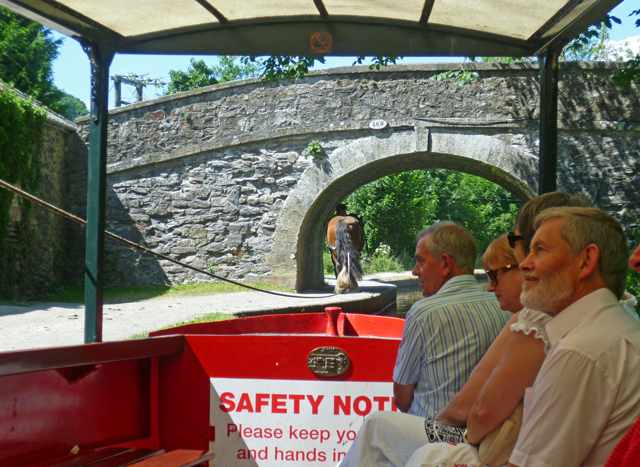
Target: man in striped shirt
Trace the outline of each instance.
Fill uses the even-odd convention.
[[[463,386],[473,369],[510,317],[510,313],[501,310],[494,294],[486,292],[474,278],[473,273],[477,252],[477,246],[472,236],[461,227],[451,222],[443,222],[429,227],[418,234],[413,275],[418,276],[424,298],[414,304],[408,312],[394,372],[394,404],[403,412],[422,417],[429,417],[442,410],[449,401]]]

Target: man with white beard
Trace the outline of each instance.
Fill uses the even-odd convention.
[[[536,233],[532,240],[530,253],[520,265],[525,277],[521,301],[527,307],[543,311],[552,317],[546,328],[552,347],[533,385],[525,395],[525,412],[522,429],[509,463],[509,467],[550,466],[602,466],[617,443],[640,414],[640,323],[621,307],[618,301],[626,285],[628,249],[621,226],[613,217],[595,208],[551,208],[536,217]]]

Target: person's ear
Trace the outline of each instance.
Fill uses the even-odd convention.
[[[445,278],[446,277],[450,274],[454,267],[454,261],[452,257],[447,254],[443,254],[442,257],[443,266],[442,270],[442,274]]]
[[[598,261],[600,256],[600,252],[598,246],[594,244],[590,244],[585,247],[585,249],[580,253],[581,259],[579,274],[579,278],[582,279],[586,278],[592,274],[597,268]]]

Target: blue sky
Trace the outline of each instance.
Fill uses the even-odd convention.
[[[64,43],[60,50],[60,54],[54,63],[54,81],[56,86],[88,103],[90,92],[90,67],[88,59],[78,42],[54,32],[57,37],[64,37]],[[186,70],[189,66],[191,56],[167,55],[116,55],[110,67],[110,76],[130,73],[147,76],[165,82],[169,81],[168,74],[170,70]],[[638,0],[625,0],[610,13],[622,20],[622,25],[614,24],[610,36],[611,41],[617,41],[640,35],[640,28],[635,27],[636,16],[629,18],[629,14],[635,9],[639,8]],[[355,59],[351,57],[327,57],[325,65],[320,65],[315,68],[325,68],[351,65]],[[457,58],[431,57],[405,57],[401,63],[413,63],[459,61]],[[161,95],[162,90],[150,86],[145,89],[144,99],[152,98]],[[128,86],[123,86],[122,97],[124,101],[134,101],[133,88]],[[210,65],[216,64],[216,58],[209,56],[195,56],[196,59],[203,59]],[[114,94],[112,85],[109,93],[110,107],[113,107]]]

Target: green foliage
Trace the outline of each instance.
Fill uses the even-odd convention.
[[[294,82],[299,79],[302,79],[309,72],[309,68],[313,66],[316,62],[321,63],[325,63],[324,57],[288,56],[269,56],[261,65],[260,75],[265,81],[274,83],[283,80],[290,79]],[[256,57],[249,57],[249,61],[255,61]]]
[[[35,192],[39,185],[41,177],[41,155],[46,117],[45,111],[32,103],[19,97],[11,87],[7,85],[0,89],[0,179],[20,187],[29,192]],[[13,193],[0,188],[0,265],[0,293],[8,298],[13,292],[13,288],[19,279],[15,269],[9,265],[19,265],[28,250],[33,232],[33,226],[30,221],[32,205],[17,197],[15,202],[21,214],[21,221],[11,222],[10,210],[14,197]],[[10,224],[14,226],[14,241],[8,241]]]
[[[625,69],[621,70],[618,74],[613,77],[614,82],[621,87],[627,87],[634,82],[640,82],[640,52],[626,62]],[[640,9],[638,10],[634,10],[629,16],[640,16]],[[640,27],[640,18],[635,21],[636,27]]]
[[[320,143],[316,140],[310,142],[306,149],[307,149],[308,154],[312,155],[314,157],[321,157],[325,155],[325,152]]]
[[[473,71],[455,70],[440,73],[433,76],[429,78],[429,81],[436,81],[434,82],[453,80],[454,82],[454,87],[462,87],[467,84],[471,84],[473,79],[480,80],[480,77],[478,73]]]
[[[563,48],[558,59],[566,61],[596,61],[609,60],[614,50],[609,44],[609,31],[612,20],[620,25],[620,19],[608,15],[598,22],[591,26],[577,38],[572,41]]]
[[[77,118],[88,114],[89,113],[85,103],[76,97],[62,91],[63,95],[60,102],[66,109],[63,115],[65,118],[73,122]]]
[[[265,81],[273,83],[289,79],[293,82],[299,79],[303,79],[315,63],[325,63],[325,58],[322,56],[310,57],[312,56],[269,56],[261,65],[260,75]],[[400,57],[390,56],[375,56],[371,58],[372,63],[369,65],[369,69],[374,69],[379,70],[382,66],[386,66],[390,64],[395,64]],[[366,60],[366,56],[358,56],[352,65],[361,64]],[[256,57],[247,57],[247,61],[255,61]]]
[[[391,64],[396,64],[397,60],[403,58],[396,56],[372,56],[372,63],[369,65],[369,69],[372,70],[375,68],[376,70],[380,70],[381,66],[387,66]],[[358,56],[356,60],[352,65],[361,65],[365,61],[366,57],[364,56]]]
[[[203,60],[196,61],[193,57],[190,61],[190,66],[186,72],[181,70],[169,70],[170,81],[171,80],[167,88],[165,95],[196,89],[218,83],[214,70],[208,67]]]
[[[506,190],[497,185],[482,178],[460,172],[445,170],[419,170],[388,176],[375,181],[357,190],[345,200],[351,212],[359,213],[364,221],[366,235],[371,249],[377,249],[381,244],[390,245],[394,252],[412,257],[415,249],[415,236],[419,231],[436,222],[448,220],[456,222],[468,229],[477,240],[480,254],[484,251],[489,242],[512,228],[515,215],[522,202]]]
[[[388,245],[382,244],[377,248],[375,250],[370,261],[363,262],[363,268],[365,275],[369,275],[384,272],[403,272],[413,269],[414,265],[413,259],[408,253],[404,252],[397,256],[393,255],[391,247]]]
[[[414,266],[414,260],[412,256],[405,252],[401,252],[398,256],[391,254],[391,248],[387,245],[381,244],[374,252],[371,258],[363,258],[363,270],[365,275],[370,275],[382,272],[402,272],[412,270]],[[336,274],[331,257],[330,251],[325,247],[323,254],[323,260],[324,274],[332,276]]]
[[[331,254],[325,243],[325,248],[323,251],[323,262],[324,274],[327,275],[335,275],[335,269],[331,258]]]
[[[193,57],[190,61],[190,66],[186,72],[181,70],[170,70],[169,75],[171,80],[164,95],[196,89],[215,84],[256,76],[258,75],[258,68],[260,61],[252,61],[247,57],[225,56],[218,56],[218,64],[210,67],[202,60],[196,61]]]
[[[427,188],[430,182],[430,175],[425,171],[412,171],[384,177],[371,183],[359,189],[348,197],[345,202],[349,207],[349,211],[359,214],[364,219],[365,231],[370,248],[374,250],[382,244],[390,245],[394,251],[412,253],[415,246],[415,234],[424,227],[426,222],[435,217],[437,208],[437,201],[426,193]]]
[[[63,93],[53,83],[52,61],[58,56],[58,49],[63,39],[53,40],[50,29],[0,7],[0,79],[6,83],[11,83],[15,88],[32,97],[58,113],[64,114],[64,105],[60,103]]]

